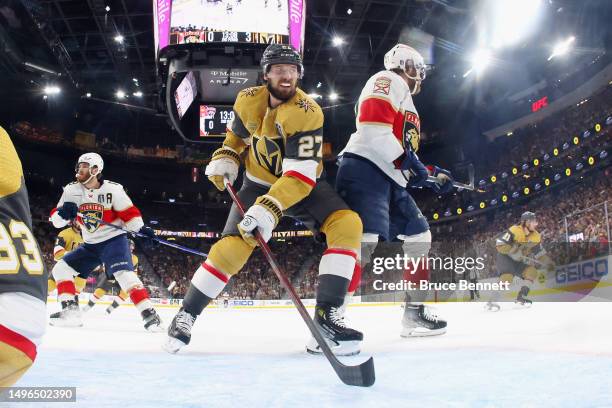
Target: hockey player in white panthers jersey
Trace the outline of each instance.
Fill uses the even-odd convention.
[[[74,278],[78,273],[85,278],[95,269],[103,263],[109,279],[115,279],[124,291],[128,293],[132,301],[142,315],[145,328],[150,331],[162,331],[161,321],[152,305],[147,291],[134,271],[131,254],[126,232],[104,224],[100,221],[147,235],[151,239],[156,238],[152,228],[144,226],[140,211],[133,204],[121,185],[101,178],[104,165],[102,158],[97,153],[86,153],[79,157],[75,170],[76,181],[66,186],[56,208],[52,210],[50,220],[56,228],[62,228],[74,219],[80,224],[84,243],[83,245],[65,255],[53,268],[52,273],[57,283],[58,298],[62,306],[62,311],[51,316],[50,323],[56,326],[82,326],[79,307],[74,298],[75,294]]]
[[[396,44],[384,57],[385,70],[377,73],[368,80],[360,95],[357,116],[356,128],[343,152],[337,177],[337,190],[353,210],[359,214],[364,224],[364,241],[374,244],[364,247],[361,265],[368,263],[370,254],[366,248],[373,249],[378,241],[403,241],[403,253],[410,257],[426,257],[431,245],[431,235],[427,221],[406,189],[424,187],[432,188],[436,193],[444,194],[452,190],[452,178],[449,172],[434,166],[424,166],[416,155],[420,140],[420,120],[412,97],[420,92],[422,82],[426,75],[426,68],[423,58],[415,49],[403,44]],[[403,337],[443,334],[446,329],[446,322],[438,318],[423,305],[414,302],[423,300],[425,293],[407,294],[402,333]],[[428,279],[429,273],[422,266],[414,270],[406,271],[405,279],[414,280]],[[429,183],[426,178],[432,174],[438,179],[438,183]],[[350,289],[357,289],[355,283]]]

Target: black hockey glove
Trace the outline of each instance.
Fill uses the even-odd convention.
[[[428,171],[424,164],[420,160],[414,151],[408,150],[399,165],[399,169],[401,170],[408,182],[408,186],[411,187],[419,188],[427,185],[427,178],[429,175]]]
[[[75,219],[77,216],[78,211],[78,207],[76,203],[72,202],[65,202],[57,211],[59,216],[65,220],[69,221]]]
[[[140,232],[138,233],[144,235],[149,239],[155,241],[156,237],[155,233],[153,229],[147,226],[143,226],[138,232]]]
[[[453,189],[453,178],[450,171],[440,168],[436,166],[428,166],[429,171],[430,171],[432,176],[436,177],[440,182],[433,183],[429,183],[430,188],[437,194],[442,194],[442,195],[450,193]]]

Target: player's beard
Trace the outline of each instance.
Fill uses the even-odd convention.
[[[291,99],[295,95],[297,87],[297,82],[293,83],[290,87],[287,88],[278,86],[276,87],[272,85],[271,81],[267,81],[267,88],[271,95],[280,100],[285,101]]]

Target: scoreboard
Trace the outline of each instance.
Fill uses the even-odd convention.
[[[200,137],[224,137],[225,135],[226,129],[234,118],[235,114],[231,106],[207,105],[200,105]]]

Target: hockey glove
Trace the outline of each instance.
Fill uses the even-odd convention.
[[[257,246],[257,241],[253,232],[257,227],[266,243],[271,237],[273,231],[282,216],[282,211],[276,201],[268,196],[264,195],[257,198],[254,205],[250,207],[245,214],[243,219],[238,225],[238,229],[242,237],[249,245],[253,247]]]
[[[76,203],[72,202],[65,202],[57,211],[58,215],[65,220],[69,221],[75,219],[77,216],[78,211],[78,207]]]
[[[240,157],[236,151],[229,147],[223,146],[214,152],[210,162],[205,169],[205,174],[218,190],[223,191],[225,188],[224,177],[228,178],[230,183],[233,184],[238,175],[240,161]]]
[[[429,187],[437,194],[446,194],[450,193],[453,189],[453,179],[450,171],[440,168],[436,166],[428,166],[427,168],[432,176],[437,177],[438,181],[434,183],[429,183]]]
[[[427,178],[429,175],[428,171],[424,164],[420,160],[414,151],[408,150],[397,167],[401,170],[408,182],[408,186],[417,188],[425,186],[427,183]]]
[[[147,239],[155,241],[156,240],[156,236],[154,230],[151,228],[147,226],[142,226],[138,232],[138,233],[143,235],[146,236]]]

